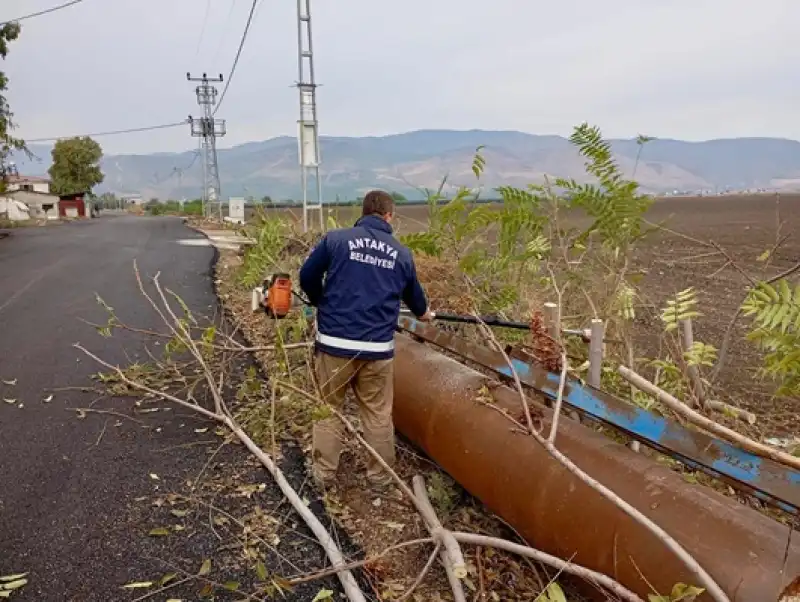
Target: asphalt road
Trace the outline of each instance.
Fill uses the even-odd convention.
[[[173,454],[157,450],[190,441],[192,419],[176,415],[160,432],[130,421],[103,414],[89,414],[84,420],[66,408],[87,407],[96,395],[73,390],[56,392],[51,402],[43,402],[53,389],[90,385],[89,376],[103,369],[71,345],[78,341],[105,359],[123,365],[144,357],[142,342],[132,335],[104,338],[80,319],[105,323],[106,315],[94,300],[97,292],[127,322],[145,328],[158,328],[160,320],[138,292],[132,264],[135,258],[144,277],[161,271],[161,281],[178,293],[193,310],[210,316],[215,308],[209,273],[214,252],[207,246],[180,246],[176,240],[201,237],[174,218],[103,217],[95,220],[43,228],[19,229],[0,241],[0,378],[16,385],[0,384],[0,398],[18,400],[13,404],[0,401],[0,575],[28,571],[29,584],[12,599],[41,602],[131,599],[119,586],[145,578],[152,561],[145,559],[146,515],[137,510],[136,500],[198,471],[207,453],[192,447]],[[127,411],[131,402],[111,399],[95,407]],[[149,477],[150,472],[159,475],[160,482]]]

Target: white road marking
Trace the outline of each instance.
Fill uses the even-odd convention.
[[[209,239],[204,238],[200,239],[180,239],[175,242],[183,246],[187,246],[204,247],[213,246],[220,249],[237,250],[240,248],[240,244],[236,240],[221,238],[215,238]]]

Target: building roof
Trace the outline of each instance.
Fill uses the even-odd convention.
[[[63,201],[83,201],[84,197],[88,196],[88,192],[77,192],[73,193],[58,195],[59,199]]]
[[[13,198],[27,203],[42,204],[49,204],[58,203],[59,199],[58,195],[35,191],[16,190],[3,193],[3,196]]]
[[[51,181],[47,178],[35,176],[13,175],[8,175],[6,179],[7,183],[12,184],[37,183],[48,183]]]

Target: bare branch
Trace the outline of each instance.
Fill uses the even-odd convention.
[[[653,396],[685,419],[715,435],[737,444],[741,447],[762,457],[768,458],[787,466],[800,469],[800,458],[786,453],[748,438],[724,426],[717,423],[695,411],[673,396],[654,385],[633,371],[621,365],[618,369],[618,373],[641,390]]]
[[[437,518],[427,497],[423,479],[417,475],[414,479],[414,492],[408,486],[386,463],[374,449],[363,439],[350,421],[336,409],[328,406],[334,415],[340,419],[350,433],[354,435],[359,442],[391,475],[402,491],[408,496],[424,519],[429,527],[433,526],[432,535],[434,541],[441,541],[447,549],[449,537],[459,541],[455,534],[443,528]],[[577,574],[574,570],[581,570],[581,575],[591,582],[600,584],[629,602],[642,602],[640,598],[609,577],[585,568],[548,555],[535,549],[499,539],[495,541],[504,543],[495,547],[538,560],[560,569]],[[280,385],[299,394],[316,403],[323,403],[320,399],[299,387],[282,381]],[[547,448],[560,456],[576,470],[581,471],[534,430],[534,436]],[[455,594],[460,585],[456,570],[448,570],[448,578]],[[467,540],[471,537],[477,538],[481,536],[463,533],[458,536],[465,536],[464,543],[474,543],[478,540]],[[455,552],[447,552],[446,556],[460,563]],[[481,545],[492,546],[493,538],[487,538]],[[445,562],[445,570],[452,562]],[[721,601],[728,602],[727,598],[720,598]],[[456,602],[460,602],[462,598],[456,597]],[[567,564],[572,570],[564,569]],[[525,550],[524,555],[520,550]]]
[[[453,532],[453,536],[458,542],[499,549],[542,562],[559,570],[579,577],[587,581],[601,586],[621,599],[630,602],[643,602],[640,597],[612,579],[602,574],[550,555],[533,548],[498,538],[475,534],[459,532]]]
[[[530,434],[553,458],[559,462],[570,472],[586,484],[608,499],[632,518],[647,528],[694,573],[702,585],[716,602],[730,602],[729,598],[716,582],[691,555],[683,546],[653,521],[610,489],[583,471],[564,454],[558,450],[552,442],[544,438],[537,430],[531,430]],[[522,406],[527,409],[527,399],[513,364],[503,351],[506,362],[512,373]],[[566,372],[562,370],[560,388],[566,379]]]

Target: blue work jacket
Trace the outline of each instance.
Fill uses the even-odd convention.
[[[317,307],[317,329],[316,348],[323,352],[340,357],[357,357],[361,359],[388,359],[394,356],[394,335],[402,300],[417,317],[423,316],[428,306],[425,294],[418,280],[412,253],[394,238],[391,225],[375,214],[359,218],[354,227],[332,231],[326,234],[313,250],[300,270],[300,285],[311,305]]]

